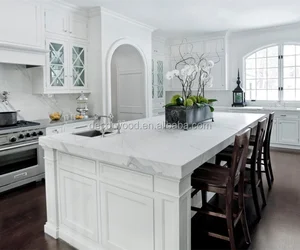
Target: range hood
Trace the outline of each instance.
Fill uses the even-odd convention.
[[[46,55],[49,51],[39,48],[25,46],[19,45],[14,45],[0,42],[0,63],[19,64],[31,66],[44,66],[45,64],[46,59]]]

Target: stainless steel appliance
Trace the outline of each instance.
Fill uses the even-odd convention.
[[[1,192],[32,182],[42,180],[44,177],[44,169],[43,152],[38,143],[38,137],[45,135],[45,128],[42,128],[39,123],[24,121],[19,121],[14,126],[0,127],[0,192]]]

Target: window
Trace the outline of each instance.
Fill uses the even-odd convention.
[[[245,81],[246,99],[249,100],[276,101],[300,101],[300,45],[288,44],[283,44],[281,45],[271,46],[260,50],[252,54],[245,58]]]

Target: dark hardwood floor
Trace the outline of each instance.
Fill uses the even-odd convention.
[[[263,211],[261,221],[257,224],[255,220],[255,213],[250,201],[247,202],[247,212],[251,229],[252,239],[252,243],[248,249],[251,250],[296,250],[300,249],[300,154],[294,153],[294,154],[278,152],[272,152],[272,156],[275,178],[275,182],[272,191],[268,193],[267,206]],[[69,250],[74,249],[66,243],[62,241],[57,241],[44,234],[43,227],[46,221],[45,190],[43,183],[38,183],[19,188],[9,192],[0,195],[0,250]],[[229,249],[228,243],[223,241],[213,239],[199,233],[196,228],[199,222],[203,223],[202,218],[193,220],[193,235],[192,240],[193,246],[193,250],[216,249]],[[247,247],[243,242],[241,235],[238,235],[238,241],[243,249]],[[205,221],[210,224],[213,222]]]

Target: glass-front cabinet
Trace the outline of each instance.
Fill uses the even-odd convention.
[[[70,43],[62,41],[56,41],[52,40],[47,42],[47,47],[49,51],[48,61],[46,68],[47,74],[46,85],[48,93],[79,93],[82,91],[87,90],[86,73],[86,61],[87,51],[86,46]]]
[[[72,80],[71,78],[72,83],[71,87],[74,89],[81,88],[85,88],[86,84],[86,50],[85,46],[82,46],[72,45]]]
[[[157,59],[159,60],[152,59],[152,98],[153,100],[158,99],[164,99],[164,65],[163,60]]]
[[[67,79],[67,65],[65,51],[66,53],[66,44],[62,42],[49,42],[48,45],[49,52],[48,73],[48,87],[60,89],[64,89],[68,86],[66,85]]]
[[[152,90],[153,110],[153,115],[159,115],[164,110],[163,106],[165,105],[165,100],[164,79],[164,71],[165,73],[164,64],[164,56],[158,55],[154,55],[152,61]]]

